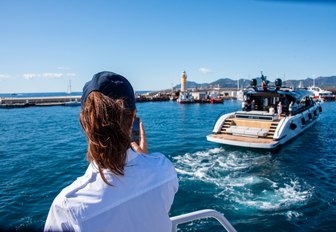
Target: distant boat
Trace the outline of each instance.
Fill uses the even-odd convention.
[[[312,92],[313,93],[313,97],[322,101],[327,100],[335,100],[335,96],[331,91],[320,89],[322,88],[313,85],[313,86],[308,87],[307,90]]]
[[[211,98],[210,101],[211,104],[222,104],[224,101],[224,99],[222,98]]]
[[[192,95],[191,96],[190,92],[181,92],[179,96],[176,101],[177,101],[177,103],[183,104],[194,103],[194,99]]]
[[[314,124],[322,111],[321,104],[313,100],[311,96],[311,92],[304,89],[298,89],[294,90],[286,87],[281,87],[282,83],[281,79],[277,79],[274,86],[267,86],[266,77],[262,75],[262,79],[265,84],[261,86],[257,86],[257,79],[252,80],[251,85],[244,92],[244,99],[246,100],[241,110],[234,112],[222,114],[217,120],[211,134],[207,136],[207,140],[212,142],[235,146],[255,148],[273,149],[287,142],[301,133]]]

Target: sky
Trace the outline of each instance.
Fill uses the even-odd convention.
[[[336,75],[336,1],[280,0],[173,0],[166,1],[148,0],[17,0],[0,0],[0,93],[66,92],[71,81],[72,91],[81,91],[85,83],[90,80],[95,73],[102,71],[111,71],[125,76],[132,84],[136,91],[167,89],[179,84],[182,72],[186,71],[189,81],[208,83],[224,78],[238,79],[259,77],[261,70],[271,81],[277,78],[288,79],[301,79]]]

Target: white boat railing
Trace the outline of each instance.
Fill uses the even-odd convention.
[[[170,218],[172,222],[172,232],[177,232],[177,225],[187,223],[192,221],[207,218],[214,218],[229,232],[236,232],[235,228],[231,225],[229,221],[224,217],[224,215],[215,210],[207,209],[204,210],[196,211],[189,213],[176,216]]]

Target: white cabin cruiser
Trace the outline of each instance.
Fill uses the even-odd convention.
[[[181,92],[177,100],[177,103],[183,104],[194,103],[194,99],[190,92],[186,91],[182,92]]]
[[[311,96],[312,92],[302,89],[295,90],[285,87],[281,87],[282,83],[281,79],[276,79],[274,86],[268,86],[268,82],[265,75],[261,76],[262,86],[257,86],[257,80],[253,79],[250,86],[244,92],[245,103],[240,111],[220,115],[215,124],[213,129],[213,133],[207,136],[207,140],[212,142],[237,146],[254,148],[273,149],[285,143],[307,129],[314,124],[322,111],[320,103],[313,100]]]
[[[328,100],[335,100],[335,96],[331,91],[325,90],[322,89],[316,86],[311,86],[307,88],[307,90],[312,92],[313,93],[313,97],[316,99],[323,100],[321,101]]]

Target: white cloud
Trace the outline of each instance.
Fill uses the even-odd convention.
[[[65,75],[62,73],[43,73],[42,76],[46,78],[61,78]]]
[[[25,73],[27,74],[23,74],[24,79],[29,80],[31,80],[38,76],[38,74],[32,73]]]
[[[76,75],[76,73],[66,73],[66,76],[73,77],[77,76]]]
[[[32,80],[32,79],[41,77],[46,78],[63,78],[64,76],[64,74],[62,73],[55,73],[48,72],[44,73],[29,73],[23,74],[24,79],[28,80]]]
[[[60,66],[56,68],[59,70],[70,70],[70,68],[68,67],[67,67]]]
[[[1,74],[0,75],[0,81],[3,81],[8,79],[11,77],[9,75]]]
[[[202,74],[207,74],[211,72],[212,71],[206,68],[199,68],[199,72],[204,73]]]

